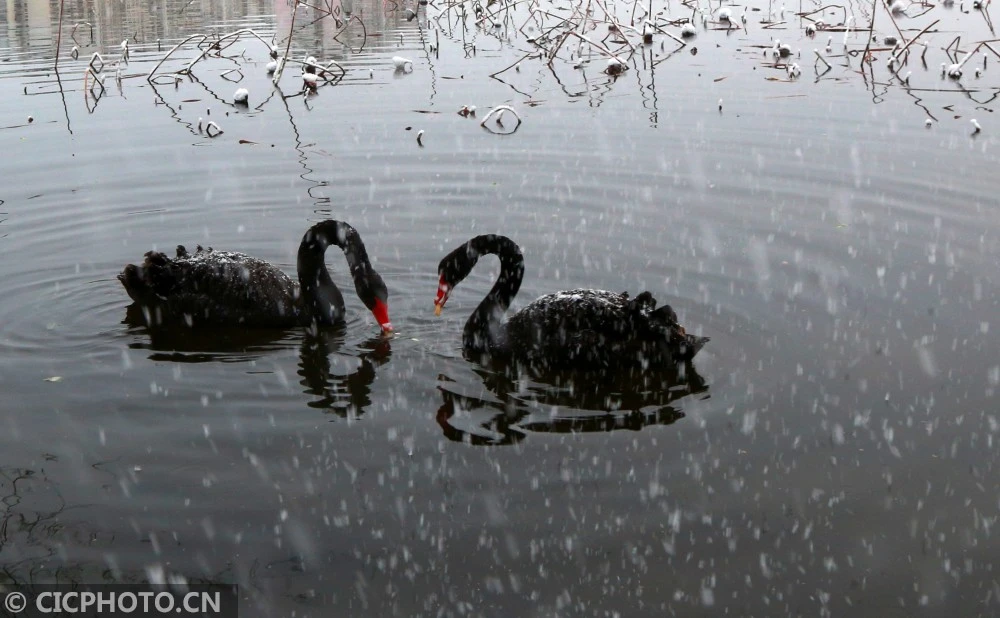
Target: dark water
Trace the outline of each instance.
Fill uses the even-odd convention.
[[[249,37],[195,67],[194,78],[151,86],[144,77],[171,45],[191,34],[256,28],[266,39],[289,28],[287,3],[135,2],[67,5],[59,72],[51,70],[58,5],[14,0],[0,16],[0,282],[0,383],[2,406],[0,581],[137,581],[165,573],[242,585],[245,615],[996,615],[1000,610],[998,439],[1000,210],[995,109],[1000,58],[967,63],[961,82],[940,78],[941,48],[962,32],[964,50],[991,36],[986,13],[941,5],[923,17],[897,19],[910,36],[938,18],[924,69],[913,53],[909,89],[888,74],[884,50],[863,78],[858,55],[844,65],[842,32],[834,33],[832,71],[817,79],[808,52],[826,47],[827,32],[807,40],[799,19],[764,30],[765,5],[737,32],[703,29],[683,51],[659,35],[617,80],[602,73],[605,60],[525,60],[498,80],[486,77],[530,51],[524,12],[485,32],[432,5],[407,22],[402,5],[354,3],[368,37],[355,22],[336,40],[333,20],[302,8],[292,51],[345,65],[345,79],[311,97],[282,98],[265,76],[266,46]],[[649,289],[674,307],[690,331],[713,337],[695,361],[646,391],[602,385],[571,391],[533,380],[507,381],[461,359],[461,324],[495,277],[498,263],[487,260],[455,293],[442,318],[432,315],[438,259],[471,235],[502,232],[522,245],[528,266],[519,304],[559,288]],[[310,339],[302,331],[157,335],[123,323],[129,301],[114,275],[150,249],[200,244],[251,253],[294,273],[296,245],[310,223],[333,216],[356,226],[388,285],[396,337],[388,342],[352,293],[347,328]],[[803,76],[790,82],[763,52],[776,36],[802,49]],[[496,136],[478,125],[487,109],[506,102],[524,119],[513,135]],[[84,88],[84,68],[97,49],[105,55],[106,93],[98,99]],[[125,36],[132,55],[119,88],[113,74]],[[169,76],[195,55],[188,45],[160,71]],[[299,70],[289,67],[281,84],[286,96],[299,91]],[[238,85],[250,89],[250,109],[228,104]],[[226,132],[211,140],[196,129],[212,119]],[[896,33],[880,7],[875,27],[880,37]],[[413,59],[412,74],[393,71],[395,54]],[[330,254],[337,282],[345,283],[343,257]],[[465,104],[478,106],[477,120],[455,114]],[[866,25],[871,7],[847,6]],[[244,79],[232,84],[222,73],[238,66]],[[689,9],[670,4],[667,15],[686,18]]]

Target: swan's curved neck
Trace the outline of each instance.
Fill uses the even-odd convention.
[[[501,266],[498,278],[492,288],[467,321],[463,333],[463,344],[467,350],[480,351],[497,350],[505,345],[502,327],[502,318],[519,289],[523,278],[524,270],[523,256],[519,247],[513,241],[503,236],[487,235],[474,238],[468,245],[470,261],[469,270],[473,267],[480,256],[492,254],[499,256]]]
[[[373,271],[364,246],[357,231],[347,223],[336,221],[325,221],[315,225],[306,232],[299,247],[297,262],[298,275],[304,307],[311,313],[313,321],[323,324],[332,324],[342,321],[345,313],[343,294],[334,283],[325,264],[325,251],[331,244],[343,249],[359,296],[368,304],[364,291],[368,290]]]

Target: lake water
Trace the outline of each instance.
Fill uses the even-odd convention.
[[[161,573],[241,585],[243,615],[787,615],[968,616],[1000,613],[998,405],[1000,382],[1000,219],[996,103],[1000,57],[967,61],[961,81],[940,76],[945,47],[960,33],[964,52],[991,35],[988,13],[946,5],[896,20],[909,38],[938,18],[923,67],[916,44],[898,78],[889,75],[886,50],[861,75],[861,54],[844,59],[844,32],[805,37],[805,23],[760,4],[730,33],[708,22],[683,49],[663,34],[638,47],[621,77],[605,75],[606,59],[570,40],[553,64],[532,57],[494,79],[488,76],[536,50],[528,41],[559,22],[529,22],[525,3],[476,28],[471,3],[463,23],[457,8],[417,4],[414,20],[393,1],[332,7],[357,16],[344,32],[314,8],[299,9],[290,56],[340,62],[347,75],[311,96],[298,96],[300,70],[289,66],[276,91],[265,73],[267,46],[250,36],[193,66],[193,78],[169,79],[199,53],[190,43],[165,62],[154,85],[145,77],[173,45],[189,36],[251,28],[284,44],[293,12],[285,2],[102,2],[66,5],[59,71],[52,70],[59,7],[55,2],[11,0],[0,18],[0,382],[2,409],[0,582],[142,581]],[[461,325],[497,275],[498,262],[485,259],[437,319],[432,315],[438,262],[449,250],[482,233],[505,233],[523,247],[527,269],[516,307],[546,292],[577,287],[651,292],[675,308],[687,330],[713,338],[693,362],[643,391],[600,383],[574,392],[535,380],[507,381],[461,358]],[[396,336],[388,342],[352,292],[347,327],[312,339],[301,331],[158,333],[124,323],[129,300],[114,276],[149,250],[201,244],[263,257],[293,275],[299,239],[312,221],[346,219],[358,229],[387,285]],[[804,74],[792,80],[768,53],[775,37],[790,43]],[[104,54],[105,94],[96,97],[84,72],[94,50]],[[896,30],[879,4],[874,49]],[[479,127],[487,109],[511,104],[502,124]],[[131,53],[119,87],[114,70],[127,36]],[[345,260],[332,250],[327,261],[344,288]],[[812,48],[829,57],[831,70],[817,78]],[[230,105],[237,86],[250,90],[249,109]],[[674,19],[691,10],[675,3],[652,7]],[[872,7],[851,2],[857,23],[868,24]],[[209,139],[198,127],[213,120],[225,133]],[[853,32],[849,49],[863,50],[868,32]],[[392,56],[412,58],[412,70],[395,71]],[[477,105],[476,119],[458,115],[463,105]],[[617,19],[627,23],[634,7],[621,4]],[[597,24],[590,37],[605,40],[607,24]],[[567,4],[539,7],[565,17]]]

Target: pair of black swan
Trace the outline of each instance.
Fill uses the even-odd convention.
[[[542,296],[503,323],[502,319],[521,284],[525,267],[520,247],[502,235],[479,235],[448,254],[439,265],[439,285],[434,312],[439,315],[455,286],[467,277],[482,255],[496,254],[502,269],[495,285],[469,318],[463,332],[463,349],[472,358],[523,363],[539,369],[645,369],[651,365],[690,360],[709,339],[687,334],[669,305],[656,308],[656,301],[648,291],[630,299],[629,295],[583,288]],[[343,297],[326,268],[324,256],[328,246],[335,245],[344,251],[358,295],[386,333],[392,332],[386,286],[370,263],[358,231],[344,222],[328,220],[315,225],[305,233],[297,253],[298,287],[274,265],[241,253],[201,249],[192,254],[179,245],[175,259],[158,252],[148,252],[142,265],[128,265],[118,277],[131,298],[139,304],[151,325],[181,320],[187,325],[239,325],[245,327],[325,326],[343,323],[345,312]]]

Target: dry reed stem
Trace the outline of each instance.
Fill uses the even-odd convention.
[[[899,36],[899,40],[905,40],[905,37],[902,32],[895,20],[895,16],[894,16],[892,11],[888,5],[887,0],[883,0],[883,5],[886,9],[889,15],[891,23],[897,32]]]
[[[147,81],[152,81],[152,77],[160,67],[171,55],[188,42],[197,38],[201,37],[203,43],[207,39],[207,35],[196,34],[188,37],[173,47],[153,68],[147,76]]]
[[[517,131],[517,127],[522,123],[522,120],[518,113],[510,105],[500,105],[490,110],[484,117],[480,124],[481,127],[485,128],[487,120],[495,114],[501,114],[506,111],[508,111],[515,115],[517,122],[513,130]],[[496,122],[502,126],[499,115]]]
[[[201,54],[192,60],[185,69],[177,72],[182,73],[189,73],[194,65],[205,57],[211,50],[216,49],[220,52],[225,49],[234,44],[239,37],[244,34],[251,34],[263,43],[270,49],[271,45],[261,37],[253,29],[242,29],[224,35],[213,41],[213,43],[204,49]],[[222,47],[221,43],[229,39],[233,39],[229,45]]]
[[[80,25],[84,25],[89,26],[90,30],[91,40],[91,44],[93,43],[94,35],[93,31],[94,27],[90,22],[80,22],[75,24],[71,31],[71,37],[77,45],[85,45],[76,38],[76,31]]]
[[[576,37],[582,41],[595,48],[610,59],[614,59],[625,67],[626,63],[608,48],[602,44],[592,41],[587,37],[577,33],[571,30],[568,34]]]
[[[935,20],[907,42],[900,50],[893,55],[894,60],[898,61],[900,56],[907,51],[908,48],[921,36],[937,24],[938,24],[940,20]]]
[[[348,28],[351,21],[356,20],[361,25],[363,37],[360,47],[356,52],[352,49],[353,53],[360,53],[364,48],[367,41],[367,30],[363,20],[357,17],[357,15],[352,14],[349,19],[345,22],[344,26],[334,34],[332,38],[339,41],[338,37]]]
[[[811,16],[817,13],[820,13],[828,9],[837,8],[841,9],[844,14],[842,18],[842,23],[846,22],[847,16],[847,9],[843,5],[833,4],[822,6],[812,11],[804,13],[800,13],[799,17],[805,18],[815,22],[817,20],[812,20]]]
[[[819,52],[818,50],[814,50],[814,52],[818,60],[822,62],[826,66],[828,71],[829,70],[833,68],[832,67],[822,56]],[[815,67],[815,62],[814,64],[814,69]]]
[[[291,21],[289,29],[289,34],[286,43],[286,49],[284,54],[280,59],[272,79],[272,85],[277,86],[282,74],[287,61],[294,32],[294,27],[299,5],[298,0],[292,0],[296,3],[293,9]]]
[[[681,45],[681,47],[687,47],[687,42],[652,22],[646,21],[645,23],[647,24],[655,30],[669,37]]]
[[[65,0],[60,0],[59,7],[58,29],[57,36],[57,45],[53,68],[58,69],[59,58],[61,51],[61,40],[63,23],[64,5]]]

